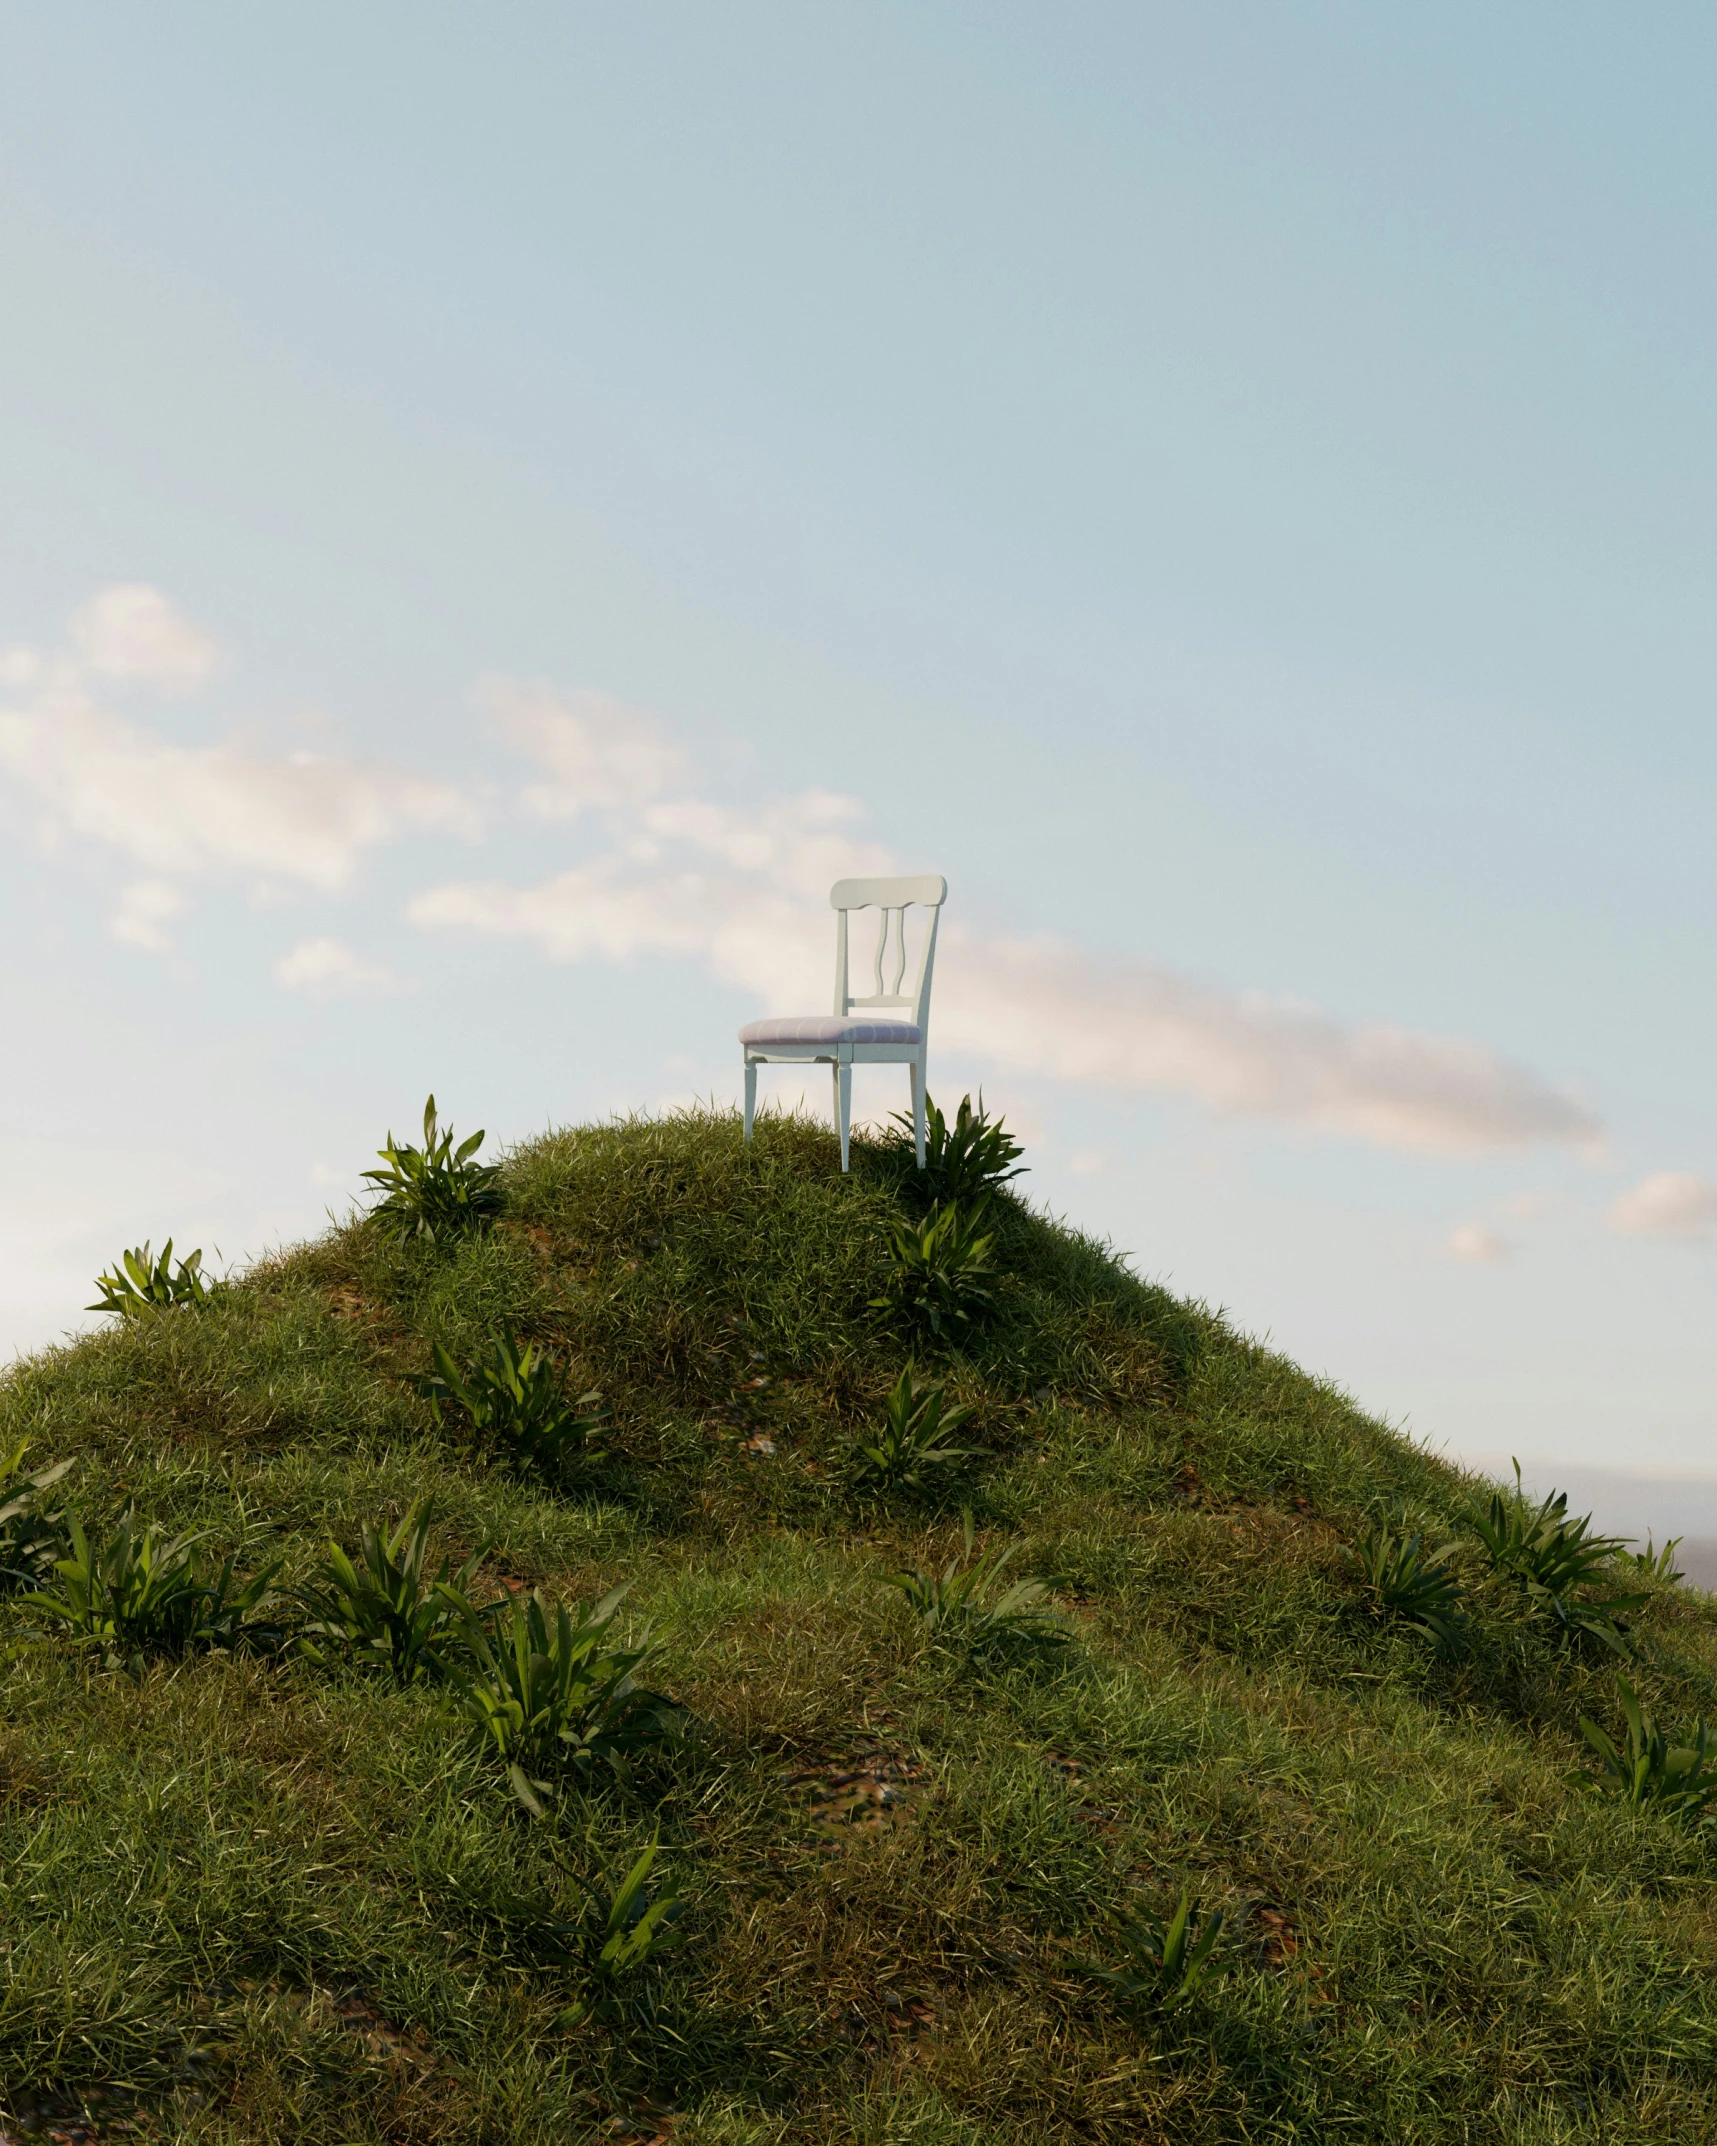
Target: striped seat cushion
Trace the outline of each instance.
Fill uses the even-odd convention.
[[[900,1021],[826,1015],[822,1016],[773,1016],[746,1024],[738,1033],[742,1045],[755,1047],[854,1044],[890,1044],[915,1045],[922,1041],[921,1029],[916,1024]]]

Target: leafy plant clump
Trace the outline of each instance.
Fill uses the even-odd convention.
[[[1225,1919],[1222,1910],[1201,1918],[1190,1888],[1183,1888],[1175,1912],[1166,1924],[1147,1913],[1117,1920],[1112,1928],[1125,1958],[1117,1967],[1081,1961],[1083,1971],[1116,1992],[1124,2001],[1164,2011],[1174,2010],[1200,1994],[1235,1964],[1232,1952],[1218,1950]]]
[[[1524,1496],[1517,1462],[1515,1492],[1493,1492],[1487,1510],[1475,1516],[1475,1525],[1495,1570],[1519,1584],[1534,1615],[1550,1622],[1565,1638],[1585,1634],[1620,1653],[1629,1651],[1623,1615],[1650,1600],[1648,1593],[1632,1592],[1590,1597],[1583,1590],[1604,1583],[1614,1559],[1625,1547],[1625,1539],[1592,1534],[1590,1517],[1567,1519],[1567,1493],[1551,1493],[1535,1506]]]
[[[278,1628],[256,1618],[279,1565],[271,1565],[240,1581],[232,1554],[217,1566],[199,1554],[197,1534],[166,1539],[161,1530],[128,1511],[107,1537],[91,1536],[77,1517],[68,1520],[69,1552],[52,1567],[60,1587],[43,1587],[20,1598],[62,1627],[79,1643],[100,1649],[107,1665],[138,1674],[145,1656],[234,1649],[245,1642],[278,1639]]]
[[[1709,1824],[1717,1819],[1717,1767],[1710,1763],[1710,1734],[1704,1718],[1697,1719],[1691,1742],[1677,1743],[1644,1713],[1627,1678],[1616,1678],[1626,1725],[1625,1739],[1619,1747],[1606,1730],[1589,1718],[1582,1717],[1581,1732],[1600,1760],[1598,1774],[1569,1774],[1569,1784],[1585,1790],[1617,1795],[1636,1807],[1650,1809],[1688,1826]]]
[[[899,1590],[932,1640],[967,1658],[983,1651],[1011,1648],[1040,1651],[1064,1647],[1069,1640],[1065,1619],[1050,1607],[1050,1586],[1042,1580],[1020,1580],[998,1593],[1005,1570],[1020,1546],[1016,1543],[973,1556],[975,1536],[970,1510],[963,1514],[963,1549],[938,1574],[917,1566],[912,1572],[893,1575],[888,1583]]]
[[[1397,1618],[1425,1634],[1447,1652],[1459,1645],[1465,1623],[1460,1582],[1454,1571],[1444,1562],[1426,1552],[1418,1533],[1407,1537],[1376,1524],[1357,1543],[1344,1547],[1344,1554],[1360,1575],[1377,1615]]]
[[[975,1111],[969,1094],[963,1097],[952,1126],[932,1098],[926,1097],[926,1156],[924,1169],[906,1180],[934,1205],[976,1202],[1023,1173],[1019,1161],[1025,1149],[1006,1131],[1004,1118],[989,1119],[981,1094]],[[896,1113],[892,1122],[903,1129],[902,1146],[913,1149],[914,1127],[910,1113]]]
[[[474,1610],[463,1614],[469,1666],[452,1672],[462,1703],[484,1744],[506,1767],[515,1796],[534,1816],[544,1815],[542,1797],[554,1791],[554,1776],[570,1771],[587,1777],[600,1766],[625,1779],[637,1759],[668,1744],[678,1732],[678,1712],[669,1701],[638,1686],[635,1673],[648,1656],[648,1646],[621,1647],[612,1628],[626,1588],[619,1588],[575,1616],[562,1603],[549,1606],[538,1592],[514,1600],[492,1626]]]
[[[361,1173],[383,1194],[370,1211],[370,1220],[401,1240],[446,1241],[481,1230],[499,1214],[503,1205],[500,1165],[480,1165],[471,1159],[486,1138],[482,1129],[455,1147],[451,1127],[441,1132],[433,1093],[425,1105],[422,1148],[396,1143],[391,1132],[379,1153],[385,1167]]]
[[[184,1305],[200,1306],[208,1301],[213,1291],[201,1272],[203,1251],[199,1248],[177,1263],[173,1262],[173,1239],[168,1237],[158,1258],[153,1255],[150,1243],[125,1251],[118,1265],[97,1277],[98,1301],[84,1308],[132,1319]]]
[[[566,1394],[558,1367],[532,1343],[520,1345],[510,1329],[491,1334],[488,1355],[463,1372],[442,1342],[433,1344],[435,1371],[420,1382],[439,1424],[446,1428],[450,1414],[461,1416],[470,1447],[501,1454],[517,1471],[533,1470],[550,1480],[564,1475],[574,1463],[596,1458],[605,1421],[598,1391],[589,1391],[573,1400]]]
[[[921,1381],[909,1363],[886,1398],[881,1432],[854,1445],[852,1467],[861,1489],[883,1494],[924,1491],[949,1467],[971,1456],[971,1449],[949,1444],[948,1435],[973,1413],[969,1406],[948,1404],[944,1381]]]
[[[627,2008],[651,2009],[646,2003],[640,2007],[639,1972],[682,1941],[686,1899],[672,1883],[652,1887],[649,1881],[659,1850],[659,1839],[652,1839],[615,1887],[584,1880],[587,1908],[577,1933],[586,1981],[585,1996],[555,2022],[560,2027],[574,2026],[589,2018],[610,2018]]]
[[[1682,1538],[1673,1536],[1660,1548],[1655,1547],[1649,1534],[1645,1550],[1630,1549],[1620,1553],[1619,1561],[1626,1569],[1649,1581],[1668,1586],[1679,1585],[1686,1575],[1677,1567],[1675,1560]]]
[[[399,1685],[445,1677],[451,1652],[494,1606],[475,1606],[469,1592],[486,1547],[482,1545],[455,1571],[447,1558],[436,1572],[430,1571],[429,1548],[434,1515],[430,1501],[415,1502],[391,1535],[384,1535],[381,1524],[363,1526],[357,1559],[333,1541],[310,1584],[295,1591],[295,1599],[306,1616],[299,1637],[300,1651],[313,1660],[324,1660],[328,1649],[358,1665],[385,1669]]]
[[[982,1202],[967,1209],[955,1204],[943,1205],[919,1222],[901,1221],[890,1223],[891,1263],[882,1289],[870,1308],[882,1317],[940,1340],[950,1339],[996,1310],[993,1234],[984,1230],[985,1212]]]
[[[39,1585],[68,1544],[63,1514],[48,1495],[75,1465],[71,1458],[33,1470],[24,1469],[29,1440],[21,1439],[0,1455],[0,1590]]]

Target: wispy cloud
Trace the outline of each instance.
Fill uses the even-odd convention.
[[[187,746],[109,701],[130,686],[183,694],[205,682],[220,664],[216,644],[146,584],[123,584],[101,592],[75,614],[63,650],[15,649],[0,655],[0,789],[27,807],[43,844],[100,843],[141,871],[114,908],[109,929],[122,944],[158,953],[199,880],[343,894],[367,852],[412,832],[478,837],[485,816],[461,787],[384,763],[327,753],[269,751],[241,737]],[[418,895],[407,912],[420,929],[528,942],[554,961],[691,959],[773,1011],[822,1004],[828,987],[831,933],[826,891],[834,877],[889,871],[891,853],[867,834],[861,801],[823,789],[737,808],[698,794],[683,754],[647,717],[600,693],[561,694],[545,683],[490,679],[479,695],[488,720],[535,771],[515,799],[525,817],[580,824],[582,861],[532,885],[492,876],[447,881]],[[1158,961],[1106,962],[1053,937],[984,933],[953,912],[935,993],[937,1037],[981,1062],[1084,1086],[1181,1094],[1210,1109],[1406,1150],[1450,1154],[1597,1138],[1598,1122],[1578,1100],[1479,1043],[1360,1021],[1188,975]],[[334,938],[307,939],[275,968],[283,987],[328,996],[398,989],[396,981]]]
[[[145,879],[134,882],[122,890],[109,919],[109,933],[116,942],[139,950],[158,953],[169,952],[172,942],[165,927],[183,914],[188,902],[179,888],[161,880]]]
[[[112,929],[125,943],[158,950],[161,920],[176,911],[162,885],[207,877],[294,884],[324,893],[344,890],[364,852],[412,830],[479,834],[482,815],[459,787],[376,762],[308,752],[273,753],[237,739],[189,747],[104,704],[102,682],[129,681],[186,690],[204,681],[216,662],[213,644],[149,588],[129,584],[101,593],[74,616],[70,653],[12,649],[0,661],[0,686],[11,698],[0,710],[0,781],[31,813],[38,839],[49,848],[77,839],[107,846],[153,875],[123,898]]]
[[[273,966],[274,980],[286,989],[322,1000],[361,997],[397,997],[408,993],[416,987],[394,975],[386,966],[367,961],[344,942],[331,937],[315,937],[300,942]]]
[[[1688,1172],[1658,1172],[1649,1175],[1623,1195],[1610,1208],[1607,1219],[1611,1228],[1626,1235],[1689,1239],[1705,1236],[1717,1222],[1717,1182]]]
[[[520,754],[540,766],[546,779],[528,786],[521,795],[526,809],[544,819],[570,819],[587,810],[642,804],[685,774],[684,755],[662,739],[650,720],[604,694],[586,690],[563,695],[545,682],[497,677],[483,681],[476,697],[498,731]]]
[[[1512,1256],[1514,1247],[1499,1234],[1483,1224],[1467,1223],[1453,1229],[1446,1240],[1444,1248],[1447,1256],[1458,1262],[1470,1264],[1499,1264]]]
[[[951,923],[935,989],[937,1038],[993,1063],[1074,1083],[1185,1094],[1217,1112],[1266,1118],[1393,1148],[1456,1154],[1542,1142],[1591,1143],[1600,1126],[1583,1104],[1481,1045],[1380,1024],[1346,1024],[1312,1007],[1234,991],[1151,962],[1104,964],[1054,938],[988,935]],[[775,1010],[820,1003],[827,992],[831,938],[825,891],[835,876],[890,870],[889,852],[859,835],[864,808],[852,798],[818,791],[741,812],[689,794],[665,795],[678,772],[646,721],[614,702],[554,697],[530,687],[529,720],[511,719],[511,739],[561,783],[568,813],[599,808],[603,837],[589,861],[531,887],[488,878],[444,884],[415,898],[407,913],[419,928],[532,942],[551,960],[690,957]]]
[[[146,584],[119,584],[101,591],[73,613],[70,623],[73,644],[86,669],[104,679],[143,685],[162,692],[194,690],[213,673],[220,653],[213,639],[179,615],[161,592]]]
[[[1181,1093],[1220,1113],[1270,1118],[1391,1148],[1460,1154],[1546,1141],[1583,1145],[1597,1137],[1597,1120],[1578,1102],[1482,1045],[1381,1024],[1345,1024],[1316,1009],[1225,988],[1153,962],[1100,964],[1070,945],[1043,937],[1024,940],[959,933],[938,1018],[944,1039],[1018,1067],[1075,1083]]]

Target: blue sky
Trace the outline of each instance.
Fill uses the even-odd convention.
[[[551,1122],[736,1090],[738,1022],[826,988],[826,881],[858,859],[945,871],[953,888],[933,1039],[935,1090],[982,1085],[1031,1138],[1034,1194],[1441,1445],[1717,1478],[1712,854],[1717,156],[1709,126],[1717,27],[1694,9],[985,6],[52,6],[13,0],[0,94],[0,887],[7,907],[0,1344],[27,1348],[75,1323],[97,1266],[146,1234],[246,1255],[311,1228],[432,1085],[457,1122],[507,1140]]]

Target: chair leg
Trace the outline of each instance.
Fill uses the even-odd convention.
[[[849,1063],[843,1062],[835,1067],[836,1112],[839,1132],[842,1173],[847,1173],[849,1168],[851,1088],[852,1069]]]
[[[926,1166],[926,1069],[919,1061],[912,1061],[909,1066],[916,1161],[917,1168],[921,1170]]]
[[[744,1092],[743,1135],[745,1144],[750,1144],[754,1128],[757,1076],[756,1063],[748,1059],[744,1068]]]

